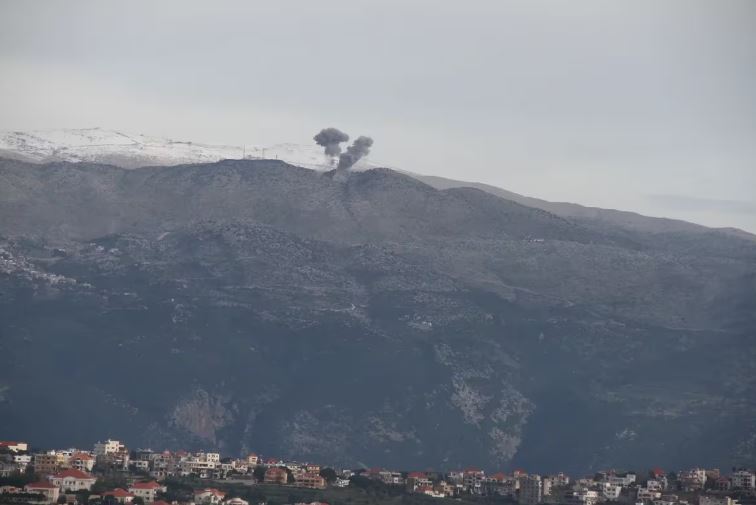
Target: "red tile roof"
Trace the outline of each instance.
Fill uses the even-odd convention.
[[[52,484],[53,483],[40,481],[38,482],[30,483],[25,485],[24,488],[27,489],[57,489],[55,488],[59,487]]]
[[[51,478],[65,478],[86,479],[90,479],[95,480],[95,477],[88,473],[75,469],[68,469],[53,475]]]
[[[134,495],[121,488],[116,488],[116,489],[109,491],[104,492],[102,496],[112,496],[116,498],[119,498],[134,497]]]
[[[154,481],[151,481],[147,482],[136,482],[129,486],[129,489],[157,489],[162,487],[161,485]]]
[[[418,479],[422,479],[426,477],[426,475],[424,472],[420,472],[414,471],[416,472],[410,472],[407,477],[409,478]]]

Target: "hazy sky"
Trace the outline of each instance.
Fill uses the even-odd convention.
[[[756,232],[756,1],[693,0],[563,1],[322,0],[286,1],[8,1],[0,0],[0,130],[100,126],[201,142],[242,144],[307,143],[322,126],[336,126],[354,135],[367,134],[375,138],[372,160],[417,172],[485,182],[531,196],[681,218],[716,226],[736,226]]]

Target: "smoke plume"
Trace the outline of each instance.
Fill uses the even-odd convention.
[[[346,152],[341,154],[339,160],[338,169],[348,169],[354,165],[357,161],[370,152],[370,148],[373,144],[373,139],[365,136],[360,136],[348,147]]]
[[[323,128],[318,134],[313,137],[316,143],[324,147],[325,155],[334,158],[342,153],[340,143],[349,141],[349,135],[335,128]]]

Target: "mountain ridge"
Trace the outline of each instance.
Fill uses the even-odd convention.
[[[83,129],[0,132],[0,156],[31,162],[66,161],[76,162],[83,161],[112,164],[126,168],[156,165],[173,165],[191,163],[203,163],[247,157],[251,159],[279,159],[314,170],[326,171],[332,168],[319,147],[290,144],[280,144],[266,147],[253,145],[245,146],[215,145],[168,139],[99,128]],[[539,208],[567,218],[578,219],[597,228],[605,226],[652,232],[684,232],[716,230],[755,240],[755,235],[736,228],[713,228],[676,219],[645,216],[634,212],[583,206],[575,203],[553,202],[526,196],[487,184],[419,174],[402,170],[397,170],[436,188],[473,187],[495,195],[530,207]],[[360,170],[378,167],[382,165],[366,158],[355,167]]]
[[[756,290],[756,248],[751,241],[717,231],[658,233],[592,226],[470,188],[438,189],[385,167],[353,172],[314,171],[277,160],[227,160],[213,163],[127,169],[95,163],[28,163],[0,158],[0,415],[14,435],[44,444],[75,443],[118,432],[139,446],[212,448],[236,455],[252,450],[350,465],[363,460],[379,466],[425,467],[479,465],[491,468],[537,466],[545,471],[582,471],[655,462],[666,465],[749,463],[756,458],[749,442],[756,432],[752,298]],[[64,429],[54,420],[68,418]],[[73,398],[58,391],[77,391]]]

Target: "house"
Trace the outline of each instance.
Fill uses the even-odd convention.
[[[82,471],[87,472],[91,472],[93,468],[95,463],[95,459],[92,455],[82,452],[74,452],[69,459],[69,465],[73,468]]]
[[[129,485],[128,491],[136,497],[142,498],[145,503],[150,503],[155,501],[157,497],[157,492],[166,492],[166,487],[154,481],[149,481],[147,482],[136,482],[130,486]]]
[[[285,468],[275,467],[271,467],[266,470],[264,477],[264,482],[267,483],[285,485],[288,481],[288,474]]]
[[[5,448],[14,453],[20,452],[24,452],[28,451],[28,445],[26,442],[8,441],[0,441],[0,448]]]
[[[196,504],[207,505],[216,505],[222,502],[225,497],[225,493],[219,490],[212,488],[205,488],[205,489],[194,490],[194,500]]]
[[[432,486],[428,485],[421,485],[415,489],[415,492],[421,494],[437,498],[442,498],[446,496],[443,493],[436,490]]]
[[[22,493],[25,491],[21,488],[9,485],[4,485],[6,486],[0,486],[0,494],[15,494]]]
[[[408,491],[413,492],[417,491],[419,487],[425,487],[432,486],[432,482],[424,472],[411,472],[407,475],[406,482],[406,487]]]
[[[131,503],[135,496],[127,491],[121,488],[116,488],[116,489],[103,493],[102,497],[112,496],[118,503],[124,504]]]
[[[65,492],[74,492],[82,490],[90,490],[96,481],[96,478],[90,474],[76,469],[69,469],[58,473],[48,476],[48,480],[54,485],[58,487]]]
[[[326,482],[324,478],[317,473],[310,472],[306,472],[299,475],[296,479],[296,486],[301,487],[312,489],[324,489],[326,486]]]
[[[725,477],[720,477],[715,481],[714,485],[714,489],[720,491],[729,491],[731,488],[731,482],[729,478]]]
[[[28,493],[39,494],[43,495],[46,502],[49,503],[56,503],[60,494],[60,490],[58,486],[56,486],[48,481],[38,481],[40,482],[29,483],[24,486],[24,491]]]
[[[252,467],[256,466],[261,463],[260,458],[257,454],[252,453],[247,456],[246,460],[248,465]]]

